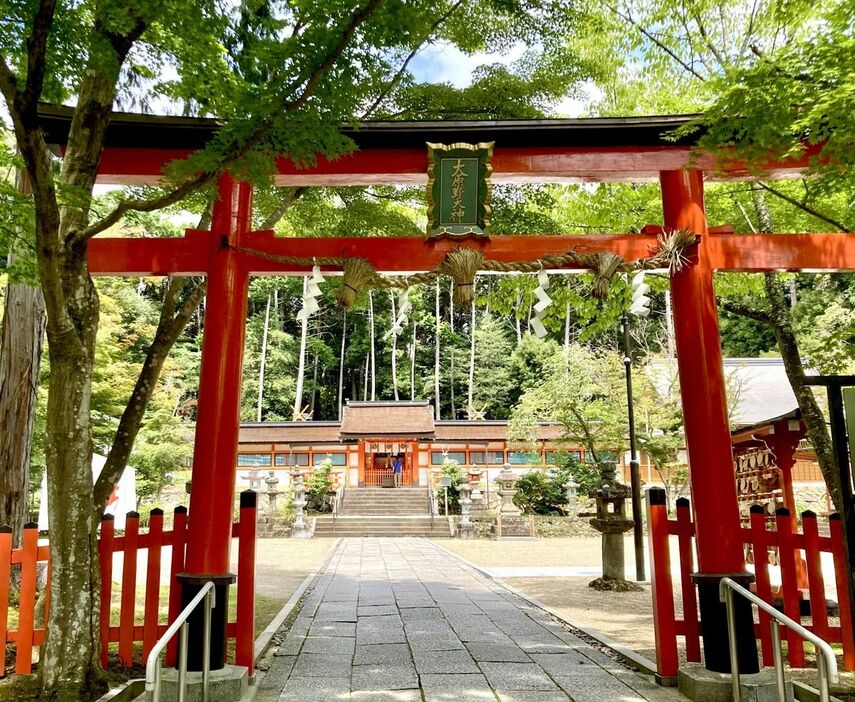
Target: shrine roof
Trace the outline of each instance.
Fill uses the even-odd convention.
[[[419,402],[392,401],[386,402],[349,402],[343,408],[340,434],[342,439],[351,438],[391,437],[432,439],[435,434],[433,408],[427,401]]]
[[[585,147],[632,146],[642,147],[695,144],[696,138],[665,139],[665,135],[689,122],[695,115],[652,115],[646,116],[575,118],[552,118],[525,120],[430,120],[366,121],[357,126],[342,124],[341,133],[353,139],[359,149],[424,148],[426,141],[445,143],[462,140],[470,142],[495,141],[506,147],[525,147],[574,146]],[[194,117],[164,116],[136,113],[114,112],[109,126],[105,145],[109,147],[198,149],[204,146],[221,126],[217,119]],[[73,108],[43,103],[39,107],[39,121],[50,145],[60,146],[66,143],[73,113]]]
[[[764,358],[724,358],[724,374],[728,393],[736,396],[731,399],[731,421],[738,428],[753,426],[784,418],[797,408],[798,404],[787,376],[783,361],[780,357]],[[651,361],[647,366],[647,372],[658,392],[663,396],[668,396],[678,388],[676,360]]]

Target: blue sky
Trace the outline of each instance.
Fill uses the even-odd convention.
[[[519,43],[503,54],[478,53],[470,55],[465,54],[452,45],[444,42],[430,45],[417,55],[410,64],[410,70],[418,82],[447,82],[459,88],[464,87],[471,82],[473,72],[479,65],[496,63],[511,64],[522,56],[526,48],[524,44]],[[588,95],[587,99],[567,98],[554,105],[555,116],[568,117],[578,117],[586,115],[591,101],[599,98],[601,94],[598,88],[592,83],[587,83],[582,87]]]

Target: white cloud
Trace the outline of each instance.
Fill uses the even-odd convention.
[[[497,63],[508,65],[519,59],[526,50],[525,44],[518,42],[507,52],[501,54],[480,52],[471,55],[463,53],[455,46],[446,42],[440,42],[427,47],[411,62],[411,71],[418,82],[447,82],[458,88],[471,84],[473,71],[480,65]]]
[[[568,96],[553,106],[553,109],[556,117],[560,117],[575,118],[579,117],[590,116],[590,109],[592,104],[601,100],[604,95],[602,90],[592,81],[586,81],[581,85],[582,97]]]

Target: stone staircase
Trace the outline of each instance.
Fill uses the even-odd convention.
[[[340,537],[409,537],[414,536],[440,538],[449,536],[447,520],[438,516],[431,522],[427,488],[351,488],[346,491],[340,513],[335,520],[330,516],[325,515],[317,518],[315,536]]]

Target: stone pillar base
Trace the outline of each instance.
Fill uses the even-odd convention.
[[[689,664],[681,667],[678,674],[678,690],[687,697],[697,702],[732,702],[732,679],[730,673],[718,673],[707,669],[700,664]],[[740,689],[743,702],[778,702],[777,685],[774,670],[765,670],[759,673],[740,675]],[[786,699],[794,699],[792,682],[787,681],[786,686]]]
[[[227,665],[219,670],[210,672],[210,702],[239,702],[248,689],[248,668],[241,666]],[[178,702],[178,672],[175,668],[162,670],[161,697],[162,702]],[[187,702],[202,702],[202,672],[187,672]]]
[[[316,519],[310,519],[312,520],[304,521],[303,527],[298,529],[296,526],[292,526],[291,534],[291,538],[300,539],[308,539],[313,537],[314,534]]]
[[[532,519],[527,515],[521,515],[499,514],[496,518],[496,523],[493,529],[494,538],[499,539],[525,538],[530,539],[534,538]]]
[[[475,525],[470,522],[466,523],[458,523],[456,537],[462,539],[470,540],[476,538]]]

